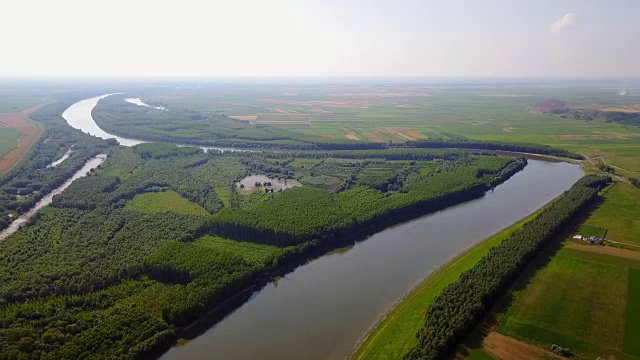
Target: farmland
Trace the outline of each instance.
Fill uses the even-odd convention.
[[[10,132],[7,139],[9,143],[5,145],[0,145],[0,147],[5,147],[6,153],[0,149],[0,154],[4,155],[0,159],[0,175],[15,165],[27,152],[36,141],[42,132],[42,127],[38,124],[29,119],[30,115],[39,109],[42,105],[37,105],[21,112],[9,113],[0,113],[0,126],[4,126],[0,129],[0,133],[7,133],[6,127],[15,129],[19,136],[17,146]]]
[[[606,239],[626,243],[640,245],[640,191],[628,184],[622,183],[617,183],[603,194],[603,202],[590,216],[586,221],[584,225],[600,228],[608,228]]]
[[[7,127],[0,127],[0,159],[2,159],[7,153],[15,148],[17,144],[19,137],[19,133],[15,129]]]
[[[597,84],[567,83],[551,87],[538,84],[504,85],[498,83],[461,85],[454,82],[442,84],[423,84],[333,85],[307,85],[249,86],[238,84],[226,89],[205,88],[198,91],[166,91],[150,92],[145,96],[148,102],[177,107],[187,107],[199,112],[225,114],[235,117],[242,117],[243,121],[256,124],[260,119],[279,122],[273,124],[291,132],[322,137],[328,141],[377,142],[401,142],[426,138],[462,138],[537,143],[560,147],[595,158],[602,157],[606,163],[617,166],[616,170],[626,176],[638,175],[640,160],[640,127],[610,123],[597,118],[592,121],[546,114],[529,110],[532,105],[550,98],[589,104],[597,108],[633,106],[640,103],[638,95],[622,96]]]
[[[555,255],[549,264],[537,272],[523,290],[517,291],[512,304],[499,322],[498,332],[528,341],[545,348],[555,344],[572,349],[576,355],[590,357],[610,357],[623,358],[623,353],[638,355],[638,353],[626,350],[636,342],[629,339],[637,339],[637,330],[632,323],[625,326],[627,317],[634,317],[637,313],[635,295],[640,289],[635,287],[636,283],[635,274],[640,268],[640,261],[631,260],[568,248],[564,248]]]

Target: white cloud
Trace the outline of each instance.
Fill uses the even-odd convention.
[[[551,33],[556,33],[561,32],[575,25],[576,23],[576,15],[573,13],[568,13],[565,15],[560,19],[551,24],[550,29]]]

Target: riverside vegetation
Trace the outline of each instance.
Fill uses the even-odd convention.
[[[598,190],[612,180],[604,176],[589,175],[583,178],[535,217],[497,246],[492,249],[474,266],[460,275],[459,279],[449,285],[436,297],[427,310],[424,325],[417,333],[418,344],[405,355],[404,359],[438,359],[448,355],[487,312],[493,303],[499,298],[527,264],[543,247],[546,243],[563,230],[571,219],[590,204],[598,196]]]
[[[98,141],[85,154],[106,150],[110,158],[90,175],[75,182],[23,228],[0,245],[0,359],[139,358],[163,347],[206,311],[248,287],[258,284],[276,270],[291,266],[386,226],[482,195],[487,190],[504,181],[527,164],[525,159],[499,156],[485,150],[429,149],[400,149],[318,152],[203,153],[201,149],[162,144],[142,144],[132,148],[110,147],[110,142]],[[273,193],[263,188],[243,196],[234,187],[240,178],[257,172],[274,178],[297,179],[304,186]]]

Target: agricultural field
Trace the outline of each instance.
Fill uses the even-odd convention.
[[[4,157],[7,153],[14,149],[17,145],[19,137],[19,133],[13,128],[5,127],[0,127],[0,159]]]
[[[554,344],[567,348],[580,357],[595,358],[599,356],[605,358],[638,358],[640,352],[635,348],[640,329],[633,323],[627,323],[627,319],[636,319],[638,312],[637,294],[640,290],[636,275],[640,268],[640,261],[611,256],[570,248],[562,248],[552,259],[549,264],[538,271],[523,289],[515,292],[513,301],[504,315],[498,315],[498,332],[523,340],[547,349]]]
[[[42,126],[29,119],[32,114],[42,107],[42,105],[36,105],[20,112],[0,113],[0,134],[5,133],[5,136],[10,136],[7,139],[10,143],[0,145],[0,174],[11,168],[23,158],[23,157],[38,139],[43,131]],[[18,133],[17,145],[13,138],[16,132]],[[8,128],[14,129],[13,135],[11,135],[11,130],[2,130]],[[3,148],[6,150],[10,146],[12,147],[7,151],[3,153]]]
[[[602,202],[590,215],[584,224],[592,228],[607,229],[606,239],[636,245],[640,245],[640,190],[626,183],[617,182],[602,195]]]
[[[614,166],[619,174],[638,177],[640,160],[640,127],[608,121],[605,117],[588,120],[571,116],[549,114],[536,110],[535,105],[549,99],[560,99],[567,102],[587,105],[596,109],[636,107],[640,102],[639,95],[620,95],[613,89],[600,84],[583,84],[567,83],[555,86],[535,84],[510,85],[488,84],[394,85],[390,84],[368,85],[307,85],[251,86],[237,84],[230,89],[202,89],[198,91],[161,91],[146,93],[146,101],[176,107],[185,107],[205,113],[223,113],[246,123],[257,124],[263,121],[295,133],[318,136],[331,141],[374,142],[400,142],[423,139],[444,139],[461,138],[536,143],[556,146],[594,158],[600,158],[607,164]]]

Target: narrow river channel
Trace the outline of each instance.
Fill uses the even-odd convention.
[[[246,303],[203,334],[180,347],[174,347],[162,356],[162,360],[187,359],[261,359],[265,360],[308,359],[343,359],[349,355],[354,345],[383,314],[418,283],[439,267],[466,249],[537,210],[567,189],[584,174],[577,164],[531,160],[526,168],[481,198],[384,230],[351,247],[331,253],[298,268],[283,278],[254,293]]]
[[[106,160],[107,156],[103,154],[100,154],[86,162],[81,169],[77,171],[74,175],[57,188],[42,198],[33,208],[16,219],[4,230],[0,234],[0,242],[17,231],[21,225],[25,223],[37,213],[41,209],[51,203],[55,195],[59,194],[72,184],[71,183],[79,178],[86,176],[91,170],[95,168]]]

